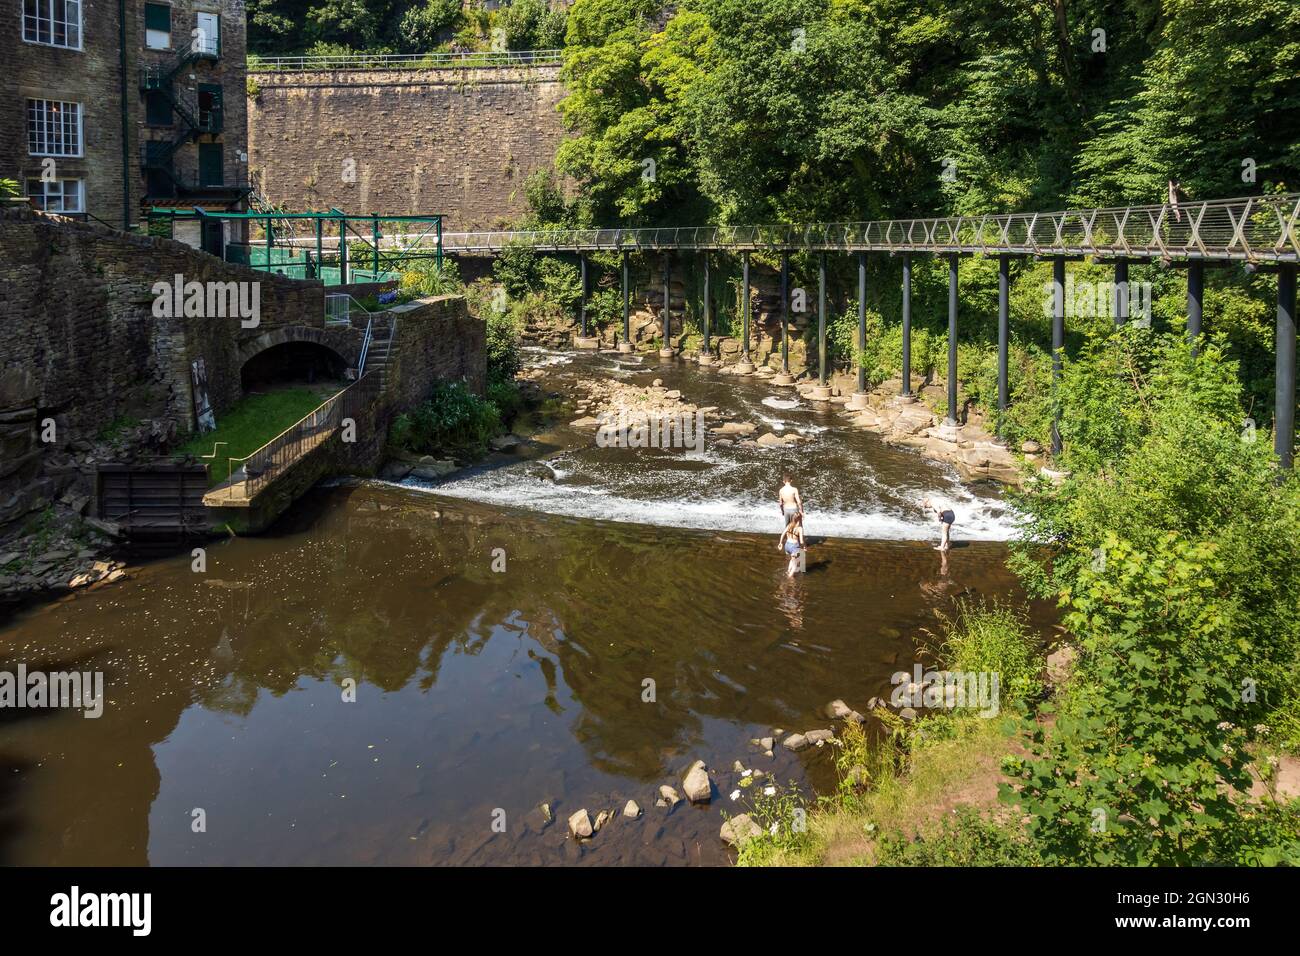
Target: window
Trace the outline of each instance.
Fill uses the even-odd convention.
[[[23,39],[29,42],[81,50],[81,0],[23,0]]]
[[[146,124],[152,126],[172,126],[173,124],[171,104],[166,95],[159,91],[149,91],[146,95]]]
[[[29,154],[36,156],[55,156],[76,157],[82,155],[81,116],[81,104],[74,102],[28,99],[28,132]]]
[[[169,5],[154,3],[144,3],[145,14],[146,46],[150,49],[169,49],[171,45],[171,9]]]
[[[49,181],[43,181],[39,179],[28,179],[26,185],[26,191],[37,207],[49,212],[62,213],[81,213],[85,212],[83,201],[84,195],[83,182],[78,179],[65,179]]]

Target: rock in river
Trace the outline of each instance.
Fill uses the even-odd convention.
[[[676,805],[682,799],[679,793],[675,789],[668,785],[662,785],[659,789],[659,801],[662,805],[671,807]]]
[[[578,839],[588,839],[594,834],[593,826],[587,810],[583,808],[571,815],[568,821],[570,833]]]
[[[804,735],[796,733],[786,738],[782,743],[786,748],[792,751],[799,751],[805,749],[809,746],[809,741]]]
[[[629,800],[626,804],[623,810],[623,815],[628,818],[635,819],[641,815],[642,811],[638,804],[633,800]]]
[[[763,831],[747,814],[741,814],[724,822],[720,831],[720,838],[729,845],[740,846],[749,840],[761,835]]]
[[[708,802],[711,798],[711,782],[705,765],[702,760],[696,760],[691,766],[683,780],[683,790],[687,798],[693,802]]]

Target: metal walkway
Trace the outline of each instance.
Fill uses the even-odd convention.
[[[1233,260],[1264,262],[1300,262],[1300,192],[1271,196],[1158,205],[962,217],[780,226],[737,226],[443,233],[443,252],[467,254],[497,253],[508,247],[529,247],[541,252],[646,251],[693,250],[859,252],[1066,256],[1092,255],[1105,258]]]

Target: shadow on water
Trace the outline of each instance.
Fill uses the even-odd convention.
[[[762,757],[747,741],[773,732],[826,726],[819,710],[835,697],[859,709],[890,688],[889,674],[911,666],[916,641],[959,596],[1018,595],[1000,544],[977,541],[949,556],[922,544],[821,538],[808,574],[787,580],[774,536],[621,524],[478,505],[411,489],[368,485],[316,490],[266,536],[216,543],[209,549],[207,575],[192,574],[188,556],[154,562],[124,584],[22,614],[0,636],[4,659],[93,661],[108,673],[106,713],[96,721],[69,712],[0,727],[0,751],[18,768],[0,810],[11,827],[6,856],[16,863],[135,864],[723,863],[728,857],[717,836],[722,810],[735,814],[733,760],[816,789],[834,780],[827,750]],[[654,792],[698,756],[711,766],[720,796],[710,807],[655,808]],[[564,821],[575,809],[619,809],[630,797],[646,811],[639,821],[617,818],[586,845],[566,839]],[[206,812],[207,833],[191,829],[195,808]],[[547,824],[536,807],[549,802],[556,818]],[[1039,608],[1035,619],[1046,628],[1051,610]],[[503,810],[506,832],[492,830]]]

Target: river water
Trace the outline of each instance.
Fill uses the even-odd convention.
[[[947,470],[860,433],[840,433],[825,409],[772,407],[794,396],[688,368],[622,369],[608,356],[534,356],[554,364],[546,385],[562,392],[576,379],[604,375],[661,377],[693,400],[814,436],[797,450],[706,447],[702,453],[600,449],[563,422],[540,423],[524,458],[500,455],[437,486],[372,482],[315,489],[266,535],[210,545],[206,573],[195,573],[188,555],[144,563],[124,582],[23,611],[0,628],[0,669],[103,671],[107,698],[102,718],[88,720],[75,711],[0,711],[0,862],[15,864],[723,864],[731,857],[717,837],[723,813],[744,812],[734,760],[810,791],[834,784],[830,747],[764,757],[748,741],[772,733],[830,726],[820,709],[836,697],[863,711],[871,695],[888,696],[891,672],[911,669],[916,646],[960,597],[1021,596],[1003,563],[1010,521],[994,490],[963,491]],[[772,473],[795,468],[810,512],[808,573],[788,581],[775,546],[778,525]],[[680,785],[681,772],[698,757],[712,768],[716,792],[710,806],[654,807],[659,784]],[[924,492],[940,493],[958,509],[957,547],[946,557],[931,549],[933,529],[911,505]],[[566,838],[565,819],[578,808],[620,810],[632,798],[645,810],[640,819],[617,817],[586,844]]]

